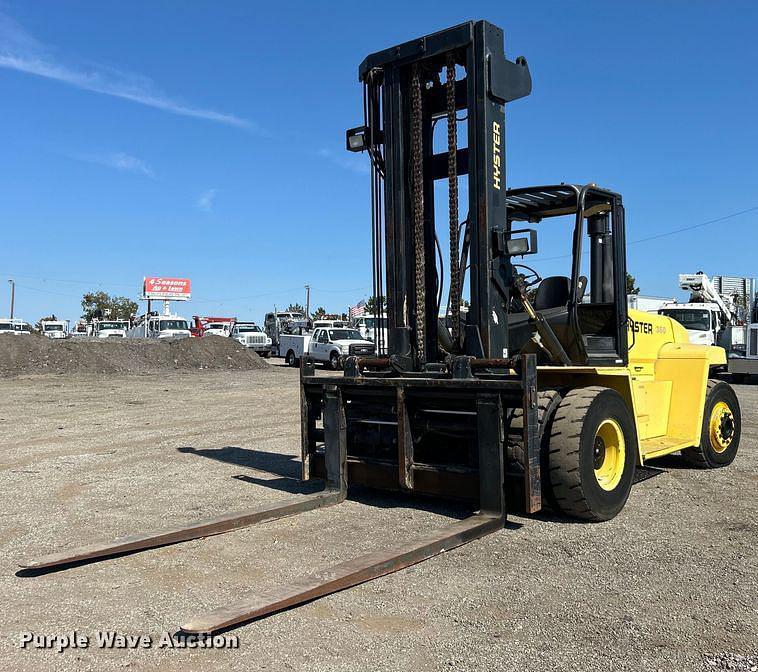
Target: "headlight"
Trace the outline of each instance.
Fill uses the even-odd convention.
[[[272,339],[267,337],[266,340],[266,345],[271,345],[272,343]]]
[[[349,350],[350,346],[348,345],[342,345],[341,347],[340,345],[340,350],[343,355],[345,355],[349,354]]]

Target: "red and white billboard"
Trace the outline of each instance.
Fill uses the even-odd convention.
[[[183,278],[145,277],[143,287],[143,299],[150,299],[177,300],[189,300],[191,297],[191,284],[189,279]]]

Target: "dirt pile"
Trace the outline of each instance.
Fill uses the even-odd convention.
[[[54,340],[38,335],[25,336],[1,335],[0,340],[0,376],[12,376],[22,374],[51,373],[65,374],[74,373],[150,373],[169,370],[250,370],[265,368],[269,365],[254,352],[249,350],[233,339],[214,336],[202,338],[167,339],[131,339],[111,338],[105,339],[83,338]]]

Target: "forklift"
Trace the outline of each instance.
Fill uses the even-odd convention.
[[[398,570],[504,528],[508,512],[532,514],[546,506],[558,514],[586,521],[607,521],[619,513],[629,497],[636,466],[677,451],[693,465],[711,469],[734,461],[741,434],[740,406],[730,385],[708,378],[711,368],[727,363],[723,348],[690,344],[685,329],[669,318],[627,309],[624,209],[619,193],[593,185],[558,184],[508,190],[506,186],[505,106],[531,93],[531,78],[526,59],[506,60],[502,30],[486,21],[469,22],[372,54],[358,68],[363,86],[364,124],[347,132],[347,150],[367,153],[370,160],[375,318],[387,318],[387,343],[376,333],[376,355],[347,357],[342,377],[317,376],[313,361],[305,356],[301,364],[302,479],[324,479],[324,491],[171,529],[65,551],[27,562],[22,572],[34,574],[219,533],[339,503],[348,496],[348,484],[470,503],[473,514],[428,535],[296,578],[292,584],[195,617],[180,627],[186,633],[211,633],[295,606]],[[542,240],[564,237],[565,274],[549,274],[535,270]],[[435,189],[447,197],[447,216],[438,217]],[[440,240],[450,242],[446,264]],[[449,330],[439,315],[451,316]]]

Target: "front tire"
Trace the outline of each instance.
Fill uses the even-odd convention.
[[[706,394],[700,444],[682,451],[682,456],[689,464],[702,468],[716,468],[726,466],[732,463],[736,456],[741,435],[741,412],[737,397],[732,387],[723,381],[709,380]]]
[[[548,477],[553,501],[563,514],[580,519],[596,521],[610,520],[623,509],[631,489],[636,461],[637,437],[633,416],[623,398],[614,390],[597,386],[571,390],[565,396],[556,410],[550,437],[548,457]]]
[[[340,355],[336,351],[332,351],[330,355],[329,361],[331,369],[336,371],[340,369]]]

